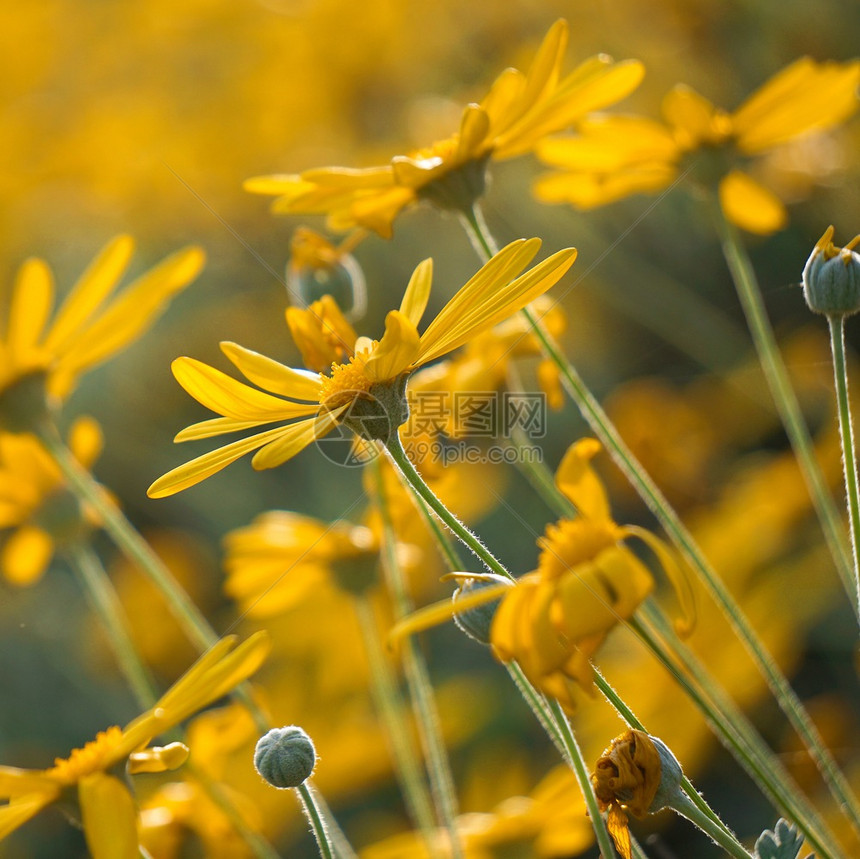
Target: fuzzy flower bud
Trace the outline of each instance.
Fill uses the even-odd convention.
[[[486,645],[490,645],[490,630],[501,598],[479,605],[466,611],[458,612],[453,615],[454,623],[469,637],[478,642]],[[485,588],[492,586],[493,582],[485,581],[478,579],[468,578],[463,580],[453,594],[452,599],[455,607],[468,595]]]
[[[272,786],[281,789],[298,787],[308,779],[312,773],[316,762],[316,753],[311,738],[299,727],[293,726],[272,729],[259,739],[255,747],[254,760],[255,769]]]
[[[831,316],[846,316],[860,311],[860,255],[853,249],[860,244],[860,235],[843,248],[836,247],[833,243],[834,227],[830,226],[815,246],[803,270],[802,283],[806,301],[811,311]]]

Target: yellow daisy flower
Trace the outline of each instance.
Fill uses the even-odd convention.
[[[539,544],[541,548],[537,570],[518,579],[515,586],[506,590],[492,623],[489,636],[496,656],[504,662],[516,660],[532,683],[546,694],[557,699],[569,713],[576,709],[575,683],[589,693],[593,684],[590,660],[615,625],[629,619],[655,586],[652,574],[623,543],[624,538],[639,537],[654,551],[676,588],[689,626],[693,615],[693,600],[667,547],[651,533],[634,526],[618,526],[611,518],[605,491],[589,460],[601,449],[597,440],[585,439],[571,445],[556,474],[557,485],[579,511],[579,517],[549,525]]]
[[[579,127],[577,136],[550,138],[537,145],[537,155],[544,163],[563,170],[537,180],[534,194],[546,203],[568,203],[582,209],[603,205],[634,193],[653,193],[668,187],[684,169],[686,157],[696,152],[699,179],[707,188],[716,188],[725,215],[734,224],[753,233],[768,234],[784,227],[788,216],[781,199],[737,165],[811,133],[825,131],[845,122],[858,108],[857,90],[860,83],[860,60],[842,63],[830,61],[819,63],[805,56],[780,71],[732,113],[721,110],[690,88],[679,84],[663,99],[663,123],[637,116],[609,116],[586,119]]]
[[[229,692],[259,668],[269,651],[268,634],[259,631],[237,647],[235,636],[223,638],[201,657],[162,697],[155,706],[122,728],[112,726],[65,759],[56,759],[54,767],[42,770],[30,770],[0,765],[0,797],[9,801],[0,808],[0,839],[4,838],[46,807],[59,801],[77,800],[88,846],[95,859],[135,859],[139,856],[136,802],[125,783],[110,771],[122,766],[129,775],[145,772],[155,773],[178,768],[187,758],[189,749],[179,742],[163,747],[148,747],[151,740]]]
[[[79,501],[66,488],[65,482],[55,461],[36,438],[29,434],[0,433],[0,528],[14,529],[6,538],[0,549],[0,571],[9,582],[21,586],[32,585],[44,574],[58,545],[79,535],[83,527],[97,524],[93,512],[82,508]],[[91,418],[78,418],[70,429],[68,445],[73,455],[83,467],[89,469],[101,453],[103,440],[99,425]]]
[[[129,236],[119,236],[106,245],[74,285],[54,317],[50,320],[55,298],[55,288],[50,267],[40,259],[29,259],[20,267],[17,277],[2,299],[7,308],[6,325],[0,332],[0,421],[11,431],[26,431],[33,415],[26,409],[34,381],[50,398],[63,400],[68,396],[82,374],[116,354],[142,335],[163,310],[170,299],[192,281],[200,271],[205,259],[203,251],[196,247],[188,247],[176,252],[140,276],[118,296],[111,296],[127,268],[134,249],[134,242]]]
[[[518,277],[540,248],[540,239],[516,240],[493,257],[451,299],[421,335],[417,327],[429,298],[432,276],[432,259],[425,260],[414,270],[399,309],[387,313],[384,336],[378,341],[357,337],[341,314],[313,317],[311,311],[287,312],[293,334],[310,367],[321,370],[321,364],[334,356],[328,373],[296,370],[233,343],[221,343],[222,350],[246,378],[264,390],[248,386],[203,363],[187,357],[178,358],[172,365],[177,380],[195,399],[221,416],[191,426],[177,434],[176,441],[205,438],[268,424],[279,424],[192,460],[155,481],[147,493],[152,497],[163,497],[193,486],[247,453],[256,451],[251,463],[257,470],[278,466],[341,423],[361,437],[383,440],[406,420],[405,385],[409,372],[465,344],[472,337],[516,312],[554,285],[574,262],[576,250],[563,249]],[[297,329],[297,318],[306,326]]]
[[[327,214],[329,227],[338,231],[360,226],[390,238],[394,219],[404,208],[424,198],[446,208],[468,209],[483,192],[487,160],[503,160],[531,152],[539,139],[572,126],[589,112],[604,108],[624,98],[637,87],[645,72],[640,62],[632,60],[616,63],[603,54],[589,58],[564,78],[560,73],[568,38],[568,22],[559,19],[548,31],[527,74],[511,68],[500,74],[480,104],[468,104],[462,115],[459,131],[426,147],[392,159],[388,165],[359,169],[332,167],[309,170],[300,174],[263,176],[248,180],[244,186],[251,192],[276,196],[272,211],[293,214]]]

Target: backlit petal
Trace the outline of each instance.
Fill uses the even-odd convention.
[[[337,419],[347,406],[333,411],[326,411],[311,419],[295,423],[283,428],[279,437],[271,441],[256,454],[252,460],[253,467],[258,470],[275,467],[287,461],[317,439],[327,434],[337,424]]]
[[[400,305],[400,312],[408,318],[413,325],[417,327],[425,310],[430,294],[432,282],[433,268],[432,257],[422,261],[414,270]]]
[[[721,181],[719,187],[719,197],[722,208],[726,216],[730,221],[743,229],[756,234],[767,235],[781,229],[787,225],[788,217],[785,207],[778,197],[758,183],[746,173],[735,170],[726,175]]]
[[[79,783],[79,797],[86,840],[93,859],[138,859],[139,854],[137,827],[137,807],[128,790],[118,778],[101,773],[97,773],[84,777]]]
[[[318,374],[307,371],[290,368],[268,357],[243,347],[233,342],[225,341],[220,344],[221,350],[249,381],[268,391],[291,398],[316,402],[319,396],[320,380]]]
[[[386,331],[365,365],[365,376],[375,382],[392,379],[403,373],[413,362],[418,351],[420,338],[416,327],[406,315],[397,310],[392,310],[386,316]]]

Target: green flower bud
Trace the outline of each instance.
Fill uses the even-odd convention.
[[[322,236],[305,227],[299,227],[294,233],[291,243],[291,258],[286,271],[286,283],[288,295],[292,304],[300,308],[306,308],[326,295],[332,296],[347,318],[353,321],[363,316],[366,309],[366,283],[361,267],[348,250],[361,239],[348,238],[339,248],[332,244]]]
[[[255,747],[254,760],[255,769],[272,786],[281,789],[299,787],[311,776],[316,762],[316,753],[311,738],[299,727],[293,726],[272,729],[259,739]]]
[[[462,612],[458,612],[453,615],[454,622],[464,633],[474,640],[485,645],[490,645],[490,634],[491,626],[500,602],[501,596],[497,599],[477,606]],[[458,601],[464,597],[477,591],[498,584],[493,581],[487,581],[479,579],[468,578],[463,580],[452,596],[452,600],[456,608]]]
[[[683,774],[680,763],[668,747],[659,738],[649,735],[650,739],[657,751],[660,761],[660,781],[655,795],[648,809],[650,813],[654,813],[666,807],[675,807],[682,794],[682,789],[681,785]]]
[[[842,249],[832,243],[834,229],[831,225],[815,246],[803,270],[802,283],[806,301],[811,311],[831,316],[844,316],[853,314],[860,310],[860,255],[854,249],[860,242],[860,235]]]

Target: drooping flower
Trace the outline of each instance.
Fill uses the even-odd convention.
[[[539,179],[534,189],[538,199],[548,203],[568,203],[584,210],[603,205],[636,193],[654,193],[668,187],[686,168],[690,156],[695,156],[692,178],[707,189],[716,191],[727,219],[752,233],[769,234],[784,227],[788,215],[781,200],[745,170],[745,163],[811,133],[827,131],[848,119],[858,108],[857,88],[860,83],[860,61],[819,63],[805,56],[786,67],[755,92],[734,112],[725,112],[689,87],[679,85],[668,93],[662,105],[663,122],[639,116],[607,116],[584,119],[576,136],[549,138],[537,146],[537,155],[544,163],[562,170]]]
[[[67,488],[58,466],[42,444],[31,434],[0,433],[0,529],[14,529],[7,536],[0,549],[0,570],[7,581],[20,586],[33,585],[45,572],[57,547],[79,536],[82,530],[97,524],[94,512],[85,508]],[[91,418],[80,418],[72,425],[69,435],[69,446],[73,455],[83,467],[90,468],[101,452],[103,439],[99,425]]]
[[[332,301],[320,300],[321,314],[290,307],[287,317],[293,335],[309,367],[318,373],[292,369],[233,343],[221,343],[222,350],[247,379],[264,390],[248,386],[199,361],[183,356],[172,363],[174,375],[189,394],[221,416],[190,426],[178,434],[175,441],[206,438],[268,424],[280,424],[195,459],[161,477],[149,488],[149,497],[163,497],[193,486],[247,453],[256,451],[251,463],[257,470],[278,466],[342,423],[361,437],[384,439],[406,420],[405,382],[411,371],[465,344],[469,339],[516,312],[554,285],[574,262],[576,250],[563,249],[518,277],[540,247],[540,239],[516,240],[493,257],[461,288],[420,335],[417,327],[428,301],[432,276],[432,259],[420,263],[413,273],[399,309],[388,312],[382,339],[353,338],[354,332]],[[329,364],[329,373],[321,372]]]
[[[74,285],[51,321],[55,290],[52,273],[45,262],[35,258],[26,261],[20,268],[14,284],[6,289],[2,300],[7,309],[7,323],[0,333],[0,419],[6,428],[15,431],[26,431],[30,414],[19,414],[22,399],[33,383],[39,385],[41,396],[62,400],[69,395],[81,375],[116,354],[142,335],[164,309],[171,298],[191,282],[201,270],[205,258],[202,249],[190,246],[176,252],[140,276],[119,295],[111,296],[128,266],[134,247],[133,239],[120,235],[106,245]]]
[[[182,766],[190,750],[180,742],[163,747],[149,747],[151,741],[230,691],[259,668],[269,651],[269,640],[266,632],[258,632],[236,647],[236,636],[224,637],[201,657],[159,700],[155,706],[122,728],[112,726],[65,759],[56,759],[54,767],[42,770],[30,770],[0,765],[0,797],[9,801],[0,808],[0,839],[4,838],[47,806],[59,801],[73,800],[79,807],[86,840],[94,859],[134,859],[139,856],[136,803],[124,782],[113,773],[122,766],[127,774],[164,772]]]
[[[589,461],[601,448],[596,440],[584,439],[571,446],[558,469],[555,483],[580,513],[576,519],[563,519],[547,527],[541,546],[537,570],[518,579],[515,586],[506,590],[489,631],[495,655],[504,662],[516,660],[532,683],[571,712],[576,709],[576,687],[590,693],[593,686],[591,659],[613,628],[629,619],[655,586],[651,572],[622,542],[633,535],[644,541],[656,555],[678,591],[687,627],[693,622],[693,599],[668,548],[658,538],[641,528],[616,524],[611,518],[605,491]]]
[[[480,104],[468,104],[462,115],[459,130],[447,138],[402,156],[395,157],[386,165],[361,169],[331,167],[309,170],[300,174],[263,176],[248,180],[244,187],[252,192],[276,196],[273,211],[292,214],[327,214],[329,227],[337,231],[361,226],[390,238],[394,219],[403,209],[425,198],[445,208],[466,209],[483,193],[486,161],[508,159],[531,152],[540,138],[570,127],[590,112],[607,107],[625,97],[637,87],[644,73],[641,63],[631,60],[615,63],[604,54],[591,57],[566,76],[560,74],[568,38],[568,22],[559,19],[548,31],[527,74],[510,67],[498,77]]]

